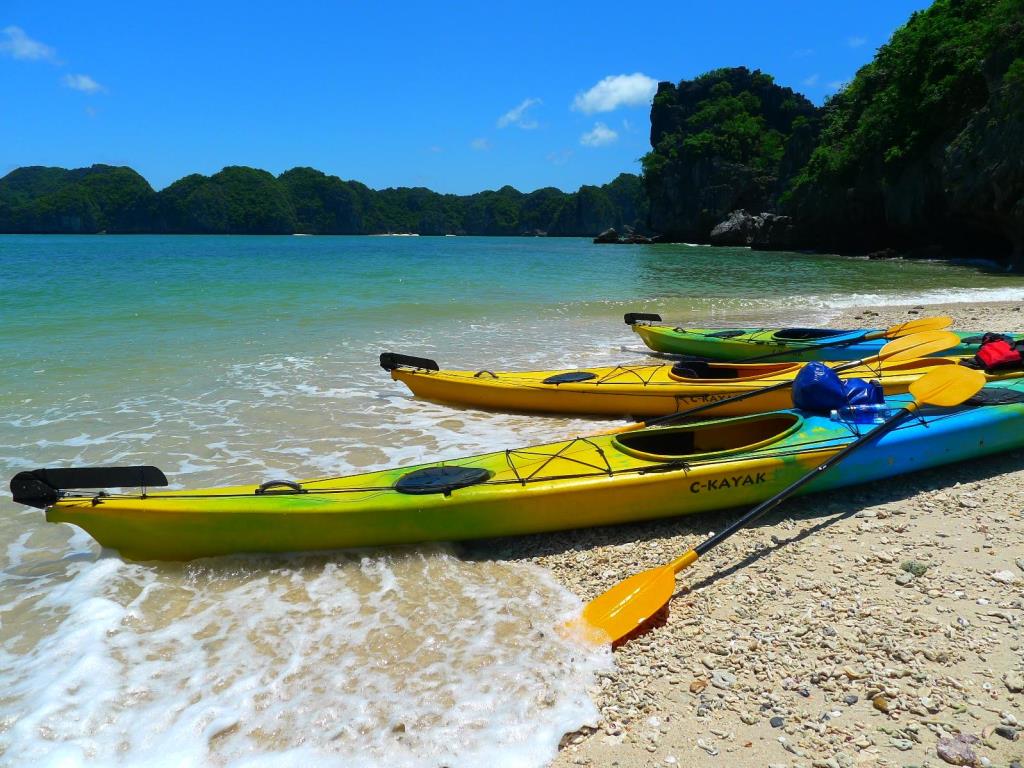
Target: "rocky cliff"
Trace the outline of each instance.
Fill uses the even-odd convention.
[[[660,82],[651,110],[651,152],[643,158],[645,188],[650,202],[649,227],[667,239],[706,242],[713,227],[734,210],[774,211],[780,190],[794,172],[806,162],[816,138],[818,111],[806,98],[788,88],[777,86],[770,75],[740,67],[713,71],[694,79],[675,84]]]
[[[796,242],[801,246],[844,252],[860,252],[891,248],[920,255],[985,256],[999,258],[1019,269],[1024,268],[1024,0],[938,0],[927,10],[913,15],[843,91],[826,104],[821,140],[782,201],[782,208],[794,218]]]

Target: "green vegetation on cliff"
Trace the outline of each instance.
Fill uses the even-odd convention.
[[[937,0],[926,10],[913,14],[848,85],[817,110],[800,95],[776,86],[768,75],[740,68],[715,70],[690,81],[660,84],[651,109],[651,151],[644,159],[644,181],[650,202],[649,227],[672,238],[707,242],[714,227],[716,242],[729,238],[766,247],[797,247],[853,253],[892,248],[926,255],[995,256],[1024,269],[1024,0]],[[787,214],[780,218],[729,213],[738,210]]]
[[[781,177],[787,169],[799,164],[786,156],[794,150],[806,152],[816,129],[818,111],[806,98],[788,88],[777,86],[770,75],[740,67],[713,71],[677,85],[661,82],[651,109],[651,151],[643,159],[644,181],[651,204],[650,227],[675,239],[706,239],[710,228],[735,209],[773,210]]]
[[[797,181],[797,186],[828,178],[854,184],[866,158],[890,176],[926,155],[936,142],[961,129],[974,113],[987,103],[992,86],[997,86],[1014,63],[1024,67],[1024,2],[1020,0],[940,0],[925,11],[915,13],[878,52],[874,60],[859,70],[853,80],[827,103],[821,141]]]
[[[233,165],[209,177],[193,174],[174,183],[157,195],[153,202],[151,228],[159,231],[213,234],[289,234],[295,231],[295,213],[286,191],[269,172]]]
[[[878,52],[874,60],[859,70],[850,84],[826,104],[820,142],[783,202],[794,217],[802,240],[817,247],[847,250],[887,246],[997,253],[1024,249],[1024,0],[938,0],[928,9],[913,15]]]
[[[83,233],[130,228],[130,220],[140,203],[155,194],[146,180],[130,168],[94,164],[89,168],[69,170],[36,166],[19,168],[0,179],[0,230],[7,232],[60,232]]]
[[[423,234],[519,235],[525,234],[592,235],[608,227],[642,227],[648,213],[639,176],[624,174],[604,186],[584,186],[575,194],[548,187],[524,194],[508,186],[467,196],[443,195],[424,188],[393,188],[378,190],[306,167],[294,168],[276,177],[265,171],[239,166],[228,167],[210,177],[192,173],[157,193],[132,169],[97,166],[69,171],[42,167],[19,168],[0,180],[0,232],[59,233],[130,232],[220,234],[369,234],[391,232],[413,232]]]

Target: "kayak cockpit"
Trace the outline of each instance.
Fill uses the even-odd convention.
[[[800,364],[788,363],[743,364],[715,363],[697,360],[698,361],[682,361],[673,366],[669,373],[669,378],[679,381],[709,381],[734,380],[738,381],[758,379],[794,371],[798,368]]]
[[[780,412],[771,414],[712,421],[696,424],[640,430],[617,435],[613,441],[615,447],[634,457],[650,461],[676,461],[680,459],[698,458],[750,451],[783,439],[800,428],[803,419],[796,413]]]
[[[800,328],[786,328],[778,330],[772,335],[772,339],[780,341],[811,341],[856,333],[848,330],[834,329]]]

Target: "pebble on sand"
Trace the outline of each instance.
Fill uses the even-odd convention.
[[[973,745],[981,742],[978,737],[968,734],[959,734],[953,737],[944,737],[939,739],[936,748],[937,755],[948,764],[959,766],[976,766],[981,764],[981,760],[974,750]]]

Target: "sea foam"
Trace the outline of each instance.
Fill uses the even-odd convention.
[[[4,690],[0,736],[1,759],[12,765],[238,766],[287,765],[408,766],[540,766],[552,758],[561,735],[597,718],[586,691],[596,672],[611,663],[607,648],[583,648],[563,641],[553,627],[579,610],[579,602],[537,568],[458,560],[442,547],[314,556],[217,558],[183,565],[129,564],[110,554],[72,566],[73,575],[24,596],[44,632],[31,644],[6,635],[0,658],[0,689]]]

